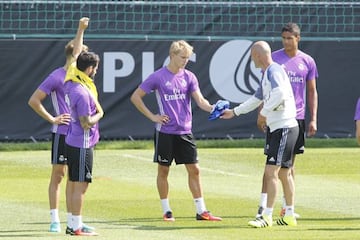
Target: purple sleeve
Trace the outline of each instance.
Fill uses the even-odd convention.
[[[306,81],[312,80],[318,78],[318,73],[316,64],[313,58],[309,56],[308,57],[307,62],[308,60],[308,66],[309,70]]]
[[[191,93],[199,90],[199,85],[197,77],[191,72],[186,70],[189,77],[190,85],[190,86],[189,90]]]
[[[355,108],[355,113],[354,120],[360,120],[360,97],[357,102],[356,109]]]
[[[42,82],[38,88],[43,91],[48,95],[56,88],[56,82],[55,80],[56,76],[52,73],[49,75],[48,75],[46,79]]]
[[[156,89],[156,85],[154,84],[158,81],[156,81],[157,77],[157,75],[158,74],[154,73],[150,75],[145,81],[141,83],[139,87],[148,94],[155,89]]]

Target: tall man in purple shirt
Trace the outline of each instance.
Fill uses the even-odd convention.
[[[200,181],[200,171],[197,156],[197,150],[194,137],[192,133],[192,122],[191,97],[203,111],[211,112],[213,107],[203,96],[199,88],[198,80],[194,74],[185,68],[191,55],[193,54],[193,47],[183,40],[172,42],[169,50],[170,62],[167,66],[161,68],[149,76],[134,92],[131,97],[131,101],[142,114],[155,123],[155,130],[154,141],[155,147],[154,162],[158,162],[157,186],[163,212],[163,217],[164,221],[175,221],[169,202],[168,195],[169,190],[168,179],[169,170],[174,158],[176,164],[184,164],[188,173],[188,184],[193,197],[196,208],[196,220],[220,221],[221,218],[213,216],[206,208]],[[143,101],[144,95],[155,92],[159,109],[159,113],[152,113]]]
[[[76,59],[77,55],[82,51],[87,51],[87,47],[88,46],[76,43],[82,39],[75,38],[66,44],[65,49],[66,62],[64,66],[58,68],[51,72],[47,77],[33,93],[28,102],[31,108],[41,117],[52,124],[52,147],[51,156],[52,172],[48,190],[50,209],[51,222],[49,232],[61,232],[59,213],[60,184],[65,175],[67,169],[66,165],[67,161],[64,155],[65,145],[65,137],[68,130],[70,119],[69,109],[65,102],[63,85],[67,69]],[[42,103],[48,95],[51,96],[51,99],[54,111],[54,116],[46,109]],[[86,17],[79,20],[79,28],[81,32],[88,20]],[[66,198],[67,212],[69,213],[68,187],[66,187]]]
[[[295,23],[287,23],[282,29],[281,37],[282,37],[283,48],[272,53],[273,60],[281,65],[287,73],[289,77],[295,98],[297,113],[296,119],[298,120],[299,128],[299,135],[295,146],[293,158],[293,165],[291,169],[291,177],[294,182],[295,176],[295,155],[304,153],[305,145],[305,138],[306,126],[305,121],[306,103],[307,103],[310,115],[307,130],[307,136],[309,137],[314,136],[317,130],[317,121],[318,95],[316,85],[316,79],[318,76],[317,66],[313,58],[299,49],[298,46],[300,39],[300,27]],[[262,193],[257,216],[261,216],[267,199],[267,193],[263,177]],[[260,114],[258,117],[258,128],[266,132],[267,127],[266,126],[265,120]],[[283,205],[280,215],[284,215],[284,200]],[[294,214],[298,217],[300,215]]]
[[[356,126],[356,136],[357,142],[359,145],[360,147],[360,98],[359,96],[357,103],[355,111],[355,114],[354,118]]]

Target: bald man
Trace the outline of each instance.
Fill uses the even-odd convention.
[[[247,113],[257,108],[260,104],[264,104],[260,113],[266,120],[266,124],[270,130],[267,134],[267,145],[265,146],[266,162],[264,173],[266,180],[268,193],[267,204],[263,215],[247,223],[251,226],[257,228],[271,227],[273,223],[272,218],[277,192],[277,185],[279,178],[282,184],[286,202],[286,210],[285,215],[276,221],[278,225],[296,226],[297,222],[294,216],[294,201],[295,189],[293,180],[290,176],[290,171],[292,164],[292,159],[294,148],[299,131],[298,124],[296,120],[296,108],[293,93],[288,76],[282,67],[273,61],[271,55],[271,49],[268,43],[263,41],[259,41],[254,43],[251,49],[251,58],[257,68],[261,68],[263,75],[259,87],[253,96],[235,108],[226,110],[221,117],[223,119],[230,119],[236,116]]]

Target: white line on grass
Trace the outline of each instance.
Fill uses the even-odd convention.
[[[218,170],[211,169],[209,168],[201,167],[202,172],[203,171],[212,172],[210,173],[215,173],[223,175],[233,176],[240,177],[247,177],[250,175],[241,174]],[[149,162],[149,159],[144,157],[128,154],[122,154],[123,157],[129,158],[136,159],[144,161]]]

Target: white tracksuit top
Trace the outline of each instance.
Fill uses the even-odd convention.
[[[234,108],[234,113],[238,116],[241,114],[247,113],[255,109],[263,102],[263,107],[260,114],[266,117],[266,123],[272,133],[275,129],[284,128],[289,128],[297,126],[298,124],[296,120],[296,106],[290,81],[284,69],[277,63],[274,62],[268,66],[264,73],[260,84],[254,95],[247,100],[245,102]]]

